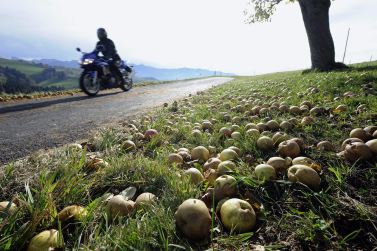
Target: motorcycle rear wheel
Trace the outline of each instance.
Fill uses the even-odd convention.
[[[81,74],[80,79],[80,86],[81,90],[89,96],[96,96],[100,89],[100,84],[98,80],[94,84],[94,78],[93,80],[92,76],[88,73],[85,72]]]

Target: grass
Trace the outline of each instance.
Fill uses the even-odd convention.
[[[361,86],[370,82],[377,90],[377,68],[362,64],[350,70],[341,72],[302,74],[298,71],[237,78],[228,84],[214,88],[155,111],[138,119],[101,130],[89,140],[88,150],[79,150],[67,147],[47,152],[39,152],[24,160],[8,164],[1,169],[0,182],[0,200],[13,200],[19,208],[15,214],[0,216],[0,250],[14,250],[26,247],[33,236],[46,229],[55,228],[63,234],[65,249],[97,250],[249,250],[261,244],[268,250],[370,250],[377,246],[377,166],[375,161],[350,163],[336,156],[336,153],[319,151],[314,147],[319,141],[328,140],[334,144],[338,153],[342,142],[353,128],[377,124],[377,99],[375,95],[366,95]],[[243,154],[237,164],[238,169],[233,175],[237,180],[240,192],[239,197],[249,201],[255,208],[258,218],[257,224],[251,233],[239,234],[230,233],[223,228],[217,214],[212,211],[212,224],[215,229],[208,239],[198,242],[191,242],[175,229],[174,212],[185,199],[202,197],[208,184],[195,186],[183,175],[183,169],[190,167],[202,168],[200,164],[188,164],[182,168],[168,164],[167,156],[182,146],[191,149],[198,145],[214,146],[218,152],[231,145],[239,147]],[[328,109],[329,113],[315,117],[315,123],[305,126],[298,124],[288,133],[290,137],[301,137],[307,145],[302,155],[312,158],[322,166],[320,189],[315,191],[300,183],[289,183],[286,174],[279,174],[278,180],[261,183],[253,177],[253,167],[273,156],[278,156],[275,150],[270,152],[259,151],[256,146],[256,139],[245,134],[246,123],[258,123],[272,118],[279,122],[293,118],[291,114],[271,110],[265,115],[254,117],[247,114],[255,104],[284,102],[290,105],[298,105],[305,100]],[[112,222],[107,216],[104,198],[107,193],[117,194],[131,186],[137,187],[137,193],[152,192],[158,197],[158,202],[150,208],[137,210],[130,216]],[[56,220],[57,213],[67,205],[79,204],[88,210],[88,216],[80,222],[60,223]],[[237,122],[242,136],[241,140],[229,140],[217,133],[221,127],[232,125],[224,113]],[[202,136],[195,138],[190,134],[195,125],[207,119],[217,119],[213,131],[203,132]],[[90,172],[85,167],[90,154],[105,160],[110,165]],[[138,139],[135,129],[130,128],[127,123],[133,123],[142,134],[148,128],[158,129],[159,135],[150,141]],[[138,151],[126,152],[120,145],[130,138],[136,143]],[[340,104],[347,105],[347,111],[340,113],[332,112]],[[349,98],[342,96],[348,90],[357,95]],[[367,108],[362,112],[356,112],[357,107],[362,104]],[[318,92],[310,93],[310,87],[316,87]],[[297,115],[299,122],[305,114]]]
[[[28,76],[29,76],[41,73],[44,69],[43,67],[21,60],[12,60],[4,59],[0,58],[0,66],[12,68],[17,70],[23,73]]]

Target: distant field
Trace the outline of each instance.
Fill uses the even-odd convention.
[[[13,60],[4,59],[0,58],[0,66],[12,68],[17,70],[29,76],[40,73],[43,71],[43,67],[26,62],[25,61]]]

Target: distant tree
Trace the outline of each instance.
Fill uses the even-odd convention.
[[[329,71],[334,69],[347,67],[344,64],[335,62],[335,51],[334,44],[330,29],[329,20],[329,9],[331,5],[331,0],[285,0],[286,2],[293,2],[297,1],[299,3],[310,47],[312,69],[323,71]],[[284,0],[253,0],[249,0],[252,7],[253,11],[246,10],[245,12],[248,16],[248,22],[251,23],[269,21],[275,10],[276,6]]]

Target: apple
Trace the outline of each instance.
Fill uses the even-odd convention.
[[[352,138],[357,138],[363,141],[364,142],[369,141],[367,140],[371,138],[370,137],[366,131],[364,129],[360,128],[355,128],[357,129],[353,129],[350,133],[349,135],[351,139]]]
[[[253,129],[257,129],[257,128],[256,124],[252,123],[249,123],[245,125],[245,130]]]
[[[363,143],[363,141],[361,139],[357,138],[349,138],[345,140],[344,140],[341,146],[341,150],[344,151],[347,145],[348,145],[352,143],[358,142]]]
[[[297,157],[292,160],[292,165],[305,165],[314,169],[317,171],[319,171],[321,170],[321,166],[313,160],[307,157]]]
[[[220,155],[219,159],[222,161],[230,160],[234,160],[238,158],[238,154],[233,150],[229,148],[224,150],[220,153]]]
[[[312,168],[305,165],[292,165],[288,170],[288,179],[292,182],[300,182],[304,184],[313,189],[318,189],[320,184],[321,180],[317,172]]]
[[[295,114],[300,114],[301,112],[300,108],[297,106],[290,106],[289,108],[289,112],[292,114],[297,115]]]
[[[204,179],[203,175],[202,174],[198,169],[194,168],[189,168],[189,169],[185,171],[185,174],[190,176],[190,180],[193,184],[197,185],[201,183]]]
[[[260,133],[258,129],[248,129],[246,132],[247,135],[251,137],[255,137],[256,138],[260,136]]]
[[[125,198],[121,195],[116,195],[109,200],[107,204],[107,208],[108,212],[113,219],[117,217],[127,216],[131,214],[134,210],[135,204],[136,203],[130,200],[125,200]]]
[[[377,126],[368,126],[364,128],[364,131],[371,136],[377,131]]]
[[[169,164],[174,164],[181,165],[184,161],[182,156],[178,154],[172,153],[173,154],[169,154],[168,159]]]
[[[208,149],[203,146],[197,146],[199,147],[195,147],[191,152],[191,156],[193,160],[198,160],[202,162],[206,162],[209,158],[210,154],[208,150]]]
[[[70,206],[68,206],[61,210],[58,214],[58,219],[62,222],[69,221],[67,220],[73,219],[78,221],[83,218],[85,218],[87,214],[87,210],[84,208],[80,206],[74,205]]]
[[[276,131],[279,130],[280,127],[278,122],[275,120],[271,120],[267,122],[266,125],[268,129],[272,131]]]
[[[232,161],[228,160],[221,162],[218,166],[217,170],[218,174],[222,175],[225,174],[234,172],[236,170],[236,166]]]
[[[298,144],[295,141],[289,140],[285,141],[284,141],[279,144],[278,149],[279,154],[283,156],[284,157],[289,157],[294,158],[299,156],[300,154],[300,148]]]
[[[9,214],[12,214],[16,212],[17,210],[17,206],[16,204],[12,202],[12,203],[9,201],[4,201],[0,202],[0,215],[4,212],[9,212]]]
[[[254,210],[250,204],[246,201],[237,198],[233,198],[225,201],[222,205],[220,210],[220,214],[221,220],[223,224],[227,230],[232,231],[239,233],[243,233],[248,232],[252,230],[256,223],[256,215]]]
[[[322,151],[326,151],[333,152],[335,151],[335,147],[334,146],[331,142],[327,141],[322,141],[317,144],[317,149]]]
[[[225,136],[230,137],[232,133],[231,129],[230,129],[226,127],[222,127],[219,131],[220,134]]]
[[[54,229],[49,229],[51,230],[46,230],[34,236],[31,240],[28,246],[27,251],[48,251],[57,248],[61,247],[59,239],[63,237],[59,235],[59,231]]]
[[[368,140],[370,141],[366,142],[366,144],[370,149],[375,156],[377,155],[377,139],[372,139],[374,140]]]
[[[280,143],[289,139],[289,135],[285,133],[281,132],[277,132],[273,135],[272,139],[274,143],[275,146],[278,146]]]
[[[257,125],[257,129],[261,132],[263,132],[267,130],[268,128],[266,124],[262,123],[258,123]]]
[[[271,157],[267,162],[268,165],[272,166],[275,170],[277,172],[279,172],[287,170],[288,168],[292,163],[292,159],[290,157],[284,158],[286,159],[279,157]]]
[[[175,219],[177,228],[181,230],[184,235],[188,238],[194,240],[200,240],[204,239],[208,237],[210,233],[211,221],[211,216],[206,205],[203,201],[195,199],[188,199],[180,205],[175,213]]]
[[[368,160],[372,158],[373,156],[372,150],[365,144],[361,142],[355,142],[348,144],[345,148],[344,153],[344,157],[348,160],[352,162],[359,160]]]
[[[192,130],[191,134],[193,138],[197,139],[201,138],[202,134],[202,133],[199,129],[195,129],[193,130]]]
[[[142,207],[144,206],[153,204],[157,199],[157,197],[152,193],[146,192],[141,194],[136,198],[135,203],[135,207],[137,208]]]
[[[213,128],[213,124],[209,121],[203,121],[202,125],[202,129],[205,130],[212,130]]]
[[[242,137],[241,133],[236,131],[231,134],[231,138],[233,138],[235,140],[240,140]]]
[[[275,148],[274,147],[273,141],[270,137],[264,136],[260,137],[257,141],[257,147],[262,150],[265,151],[270,151]]]
[[[158,135],[158,131],[154,129],[150,129],[146,130],[144,134],[144,138],[148,140]]]
[[[282,121],[284,122],[281,122],[279,126],[281,126],[279,127],[286,131],[292,130],[294,126],[293,124],[287,121]]]
[[[266,164],[260,164],[256,166],[254,172],[255,176],[260,180],[271,180],[276,179],[276,172],[273,166]]]
[[[133,141],[129,140],[125,141],[122,145],[122,149],[126,150],[127,151],[133,151],[137,149],[136,145]]]
[[[227,197],[232,197],[237,195],[238,191],[237,182],[235,178],[229,175],[222,175],[216,179],[214,187],[214,195],[216,200],[219,201],[224,198]]]
[[[309,116],[305,116],[301,121],[301,125],[305,126],[310,125],[314,123],[314,118],[313,118]]]
[[[221,162],[221,160],[217,158],[213,157],[213,158],[208,159],[206,163],[203,166],[203,170],[213,169],[217,169],[218,166]]]
[[[241,154],[241,150],[237,147],[235,146],[231,146],[227,148],[230,149],[236,152],[238,156],[239,157],[240,157],[242,153]]]

